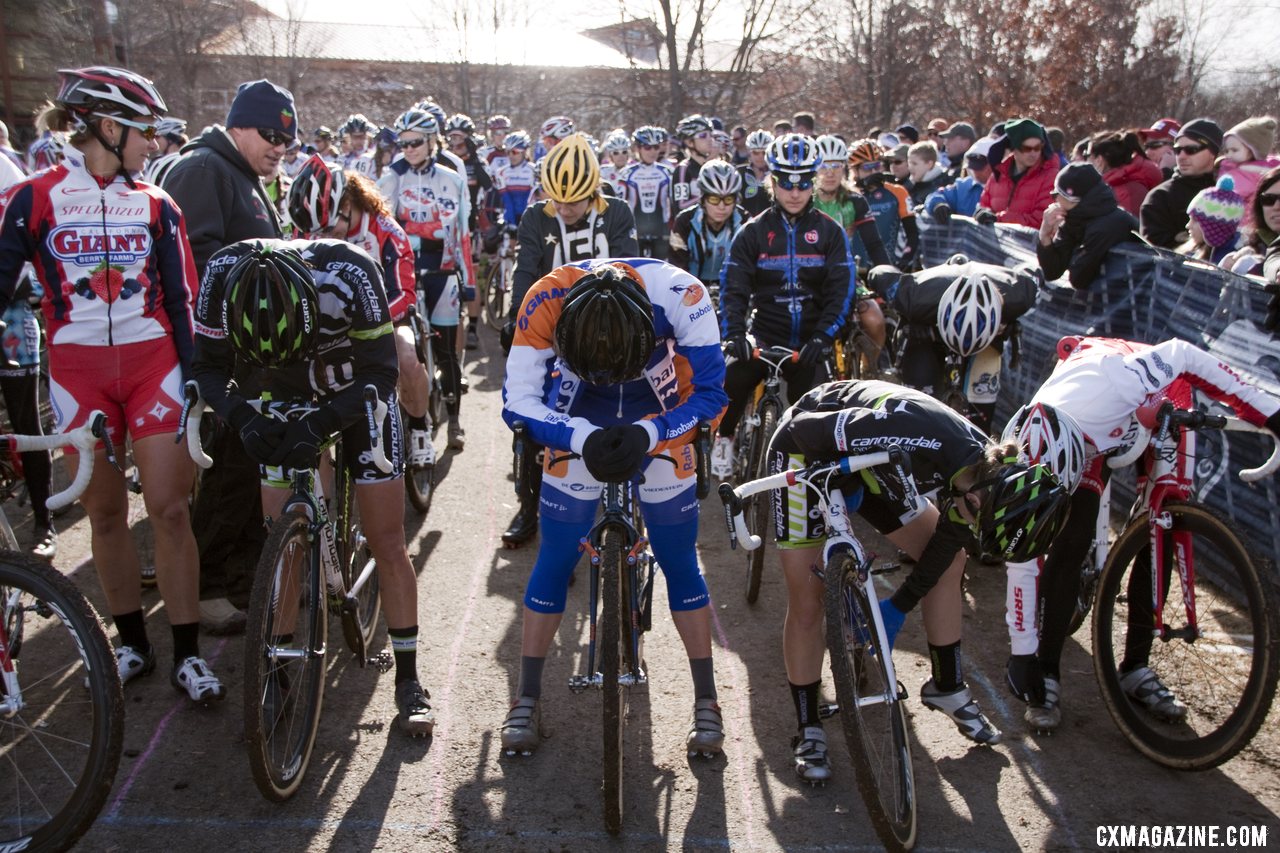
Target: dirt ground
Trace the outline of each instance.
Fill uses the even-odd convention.
[[[600,805],[600,696],[570,693],[566,684],[585,654],[586,583],[572,589],[570,609],[546,665],[543,718],[552,735],[533,758],[506,758],[497,738],[518,671],[521,599],[537,546],[503,551],[498,537],[516,507],[509,478],[511,436],[499,418],[501,362],[496,336],[486,332],[470,363],[471,391],[464,400],[465,451],[444,457],[442,484],[425,520],[408,509],[406,523],[418,584],[421,632],[419,667],[438,714],[434,739],[410,740],[393,727],[392,676],[354,664],[331,624],[329,680],[315,756],[300,794],[281,806],[260,797],[249,774],[242,732],[243,641],[205,637],[202,651],[229,687],[228,700],[210,709],[192,707],[169,686],[165,669],[128,687],[125,751],[107,806],[79,849],[99,851],[311,850],[534,851],[705,849],[819,851],[879,850],[855,785],[838,724],[827,723],[836,776],[824,789],[805,786],[795,776],[788,747],[795,721],[779,648],[785,595],[773,554],[757,606],[744,602],[740,553],[730,552],[716,497],[704,501],[699,553],[713,597],[716,672],[728,736],[724,757],[711,761],[687,759],[683,744],[690,718],[691,684],[681,645],[661,606],[646,647],[651,681],[632,692],[626,729],[626,828],[618,840],[604,833]],[[1123,738],[1101,704],[1088,653],[1088,626],[1068,643],[1064,659],[1064,726],[1052,738],[1031,736],[1002,683],[1008,645],[1003,620],[1004,582],[1000,570],[977,566],[968,582],[965,621],[967,677],[987,714],[1006,734],[996,748],[972,747],[942,715],[926,710],[915,698],[929,671],[919,616],[910,617],[897,649],[898,673],[910,692],[921,850],[971,851],[1098,849],[1109,844],[1103,827],[1119,824],[1265,825],[1271,845],[1280,845],[1280,730],[1273,715],[1252,746],[1221,769],[1195,774],[1166,770],[1141,757]],[[88,526],[78,508],[63,519],[58,566],[103,607],[88,551]],[[170,645],[163,605],[154,591],[145,597],[152,639],[167,662]],[[869,550],[892,554],[887,543],[869,537]],[[20,539],[29,535],[29,522],[15,513]]]

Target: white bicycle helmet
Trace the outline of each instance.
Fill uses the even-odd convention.
[[[813,140],[800,134],[790,133],[777,137],[770,147],[767,157],[771,172],[791,175],[812,175],[823,161]]]
[[[655,146],[663,144],[667,141],[668,135],[665,129],[657,126],[642,126],[634,131],[632,137],[636,145],[651,145]]]
[[[745,145],[750,150],[767,150],[772,144],[774,140],[774,135],[764,129],[758,129],[746,136]]]
[[[848,148],[845,142],[835,135],[822,135],[817,138],[816,146],[824,164],[835,164],[844,165],[848,159]]]
[[[573,120],[567,116],[554,116],[544,122],[540,129],[539,134],[540,137],[551,137],[557,139],[562,139],[566,138],[573,133],[575,129]]]
[[[161,186],[165,177],[176,163],[180,160],[183,155],[175,151],[149,161],[144,168],[144,180],[156,186]]]
[[[1002,309],[1002,298],[998,290],[988,277],[979,272],[957,277],[943,294],[937,313],[937,326],[944,342],[949,349],[963,356],[970,356],[984,349],[994,341],[1001,323]]]
[[[415,107],[408,110],[396,118],[393,128],[397,134],[409,131],[417,132],[429,136],[439,135],[440,126],[435,116],[430,112],[424,109]]]
[[[505,150],[527,150],[531,145],[531,139],[525,131],[519,130],[506,135],[503,143]]]
[[[722,152],[727,154],[733,152],[733,147],[732,138],[729,133],[722,130],[713,130],[712,135],[714,140],[720,148]]]
[[[603,147],[604,153],[626,152],[630,151],[632,144],[630,136],[623,129],[619,128],[610,132],[606,138]]]
[[[1009,421],[1002,434],[1002,441],[1014,440],[1027,455],[1029,462],[1043,465],[1050,470],[1069,493],[1074,492],[1082,477],[1085,465],[1085,441],[1083,432],[1075,419],[1063,410],[1045,404],[1031,403],[1022,406]]]
[[[729,163],[723,160],[715,159],[707,162],[701,167],[696,180],[703,197],[707,195],[735,195],[739,193],[743,183],[741,174]]]

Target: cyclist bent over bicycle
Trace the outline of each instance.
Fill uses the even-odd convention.
[[[402,431],[395,399],[397,357],[389,308],[378,267],[369,255],[348,243],[328,239],[313,241],[252,240],[229,245],[211,257],[197,302],[194,374],[204,400],[239,433],[247,453],[263,467],[263,508],[268,517],[278,515],[288,492],[289,469],[316,467],[318,452],[332,434],[342,429],[365,535],[375,559],[395,664],[395,697],[402,727],[411,734],[431,734],[435,718],[416,674],[417,612],[416,580],[405,545],[400,444]],[[363,388],[372,384],[390,411],[383,433],[384,450],[395,466],[389,475],[378,470],[369,457],[370,436],[364,413]],[[265,394],[277,400],[318,398],[318,410],[288,423],[257,414],[247,400]],[[241,389],[230,379],[237,359],[251,365],[254,388]]]
[[[516,700],[501,729],[504,749],[529,753],[540,743],[538,706],[544,659],[563,615],[570,576],[579,558],[578,543],[593,524],[603,482],[629,481],[644,472],[637,491],[652,550],[666,577],[673,619],[689,657],[694,684],[695,716],[686,744],[691,751],[720,752],[724,738],[711,657],[709,596],[694,553],[699,522],[692,438],[698,421],[714,421],[724,411],[723,364],[709,293],[693,276],[654,259],[593,260],[559,267],[535,283],[525,298],[507,366],[503,415],[508,424],[524,421],[533,440],[548,448],[542,478],[539,552],[526,590],[520,679]],[[671,455],[677,464],[651,457]]]
[[[1006,435],[1020,432],[1037,407],[1050,410],[1049,418],[1061,418],[1082,432],[1083,460],[1075,465],[1080,483],[1071,496],[1069,516],[1040,568],[1036,562],[1009,565],[1009,601],[1021,592],[1024,602],[1035,596],[1036,605],[1020,626],[1012,611],[1007,618],[1013,646],[1008,675],[1011,690],[1029,703],[1025,719],[1038,731],[1054,730],[1060,723],[1061,656],[1076,599],[1077,582],[1094,536],[1101,496],[1111,473],[1104,456],[1142,441],[1150,428],[1140,423],[1140,410],[1153,410],[1166,398],[1181,408],[1191,408],[1193,388],[1232,408],[1241,419],[1280,435],[1280,401],[1240,378],[1230,366],[1186,341],[1176,340],[1150,345],[1114,339],[1066,337],[1057,344],[1062,362],[1011,422]],[[1147,664],[1153,640],[1150,631],[1131,631],[1119,670],[1124,691],[1156,716],[1177,721],[1188,711]],[[1128,589],[1129,601],[1148,601],[1152,597],[1150,573],[1134,572],[1137,588]],[[1053,430],[1042,428],[1041,446],[1051,450],[1057,442]],[[1037,644],[1034,615],[1042,612]],[[1180,465],[1195,462],[1179,451]]]
[[[912,472],[921,493],[937,492],[941,499],[936,507],[925,500],[909,505],[898,482],[866,470],[853,480],[862,489],[844,488],[846,496],[861,492],[860,503],[849,507],[917,561],[897,592],[880,604],[890,646],[908,611],[921,604],[932,665],[932,677],[920,690],[924,705],[947,713],[966,737],[979,743],[995,743],[1001,734],[985,719],[964,680],[961,659],[961,583],[967,551],[1021,560],[1046,549],[1065,512],[1066,492],[1045,467],[1019,462],[1009,446],[991,444],[978,428],[944,405],[918,391],[878,380],[825,383],[806,394],[784,414],[769,448],[771,473],[895,444],[910,453]],[[823,520],[808,489],[797,486],[775,493],[776,536],[788,593],[788,610],[784,625],[783,652],[800,730],[793,742],[796,772],[806,781],[819,782],[830,777],[826,743],[818,712],[824,642],[824,584],[820,575]]]

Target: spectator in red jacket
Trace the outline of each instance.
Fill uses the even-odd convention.
[[[1016,119],[1005,123],[1004,138],[993,145],[989,158],[995,164],[992,176],[985,186],[975,217],[979,222],[989,224],[997,222],[1021,225],[1039,229],[1045,211],[1049,206],[1059,163],[1058,157],[1051,147],[1044,126],[1031,119]],[[1006,151],[1012,154],[1001,161]]]
[[[1141,140],[1137,131],[1107,131],[1096,135],[1091,141],[1089,151],[1089,162],[1101,173],[1106,184],[1113,189],[1118,204],[1136,217],[1147,194],[1165,180],[1162,170],[1156,163],[1146,158]]]

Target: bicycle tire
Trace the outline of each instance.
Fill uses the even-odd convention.
[[[824,573],[827,638],[842,727],[861,796],[879,840],[890,850],[909,850],[916,843],[917,811],[909,731],[904,708],[905,694],[897,682],[890,684],[884,663],[885,656],[868,612],[879,604],[867,597],[854,556],[846,552],[835,557]],[[862,702],[875,697],[881,702]]]
[[[755,604],[758,598],[763,575],[765,545],[769,541],[773,523],[772,499],[766,492],[747,498],[746,517],[749,529],[761,538],[761,547],[747,553],[746,601],[750,604]],[[767,476],[768,446],[777,427],[778,413],[776,405],[768,399],[761,403],[760,425],[752,434],[750,480]]]
[[[500,331],[507,320],[510,308],[510,293],[509,264],[503,260],[499,260],[496,264],[491,264],[487,275],[483,302],[486,321],[493,330]]]
[[[343,495],[342,514],[339,521],[345,531],[341,546],[343,587],[347,590],[351,590],[366,565],[374,559],[361,527],[359,504],[355,494],[355,484],[345,468],[335,480],[335,488]],[[355,597],[355,607],[342,609],[342,628],[347,646],[363,664],[372,645],[381,609],[379,577],[376,567]]]
[[[410,503],[418,513],[425,515],[429,511],[436,481],[435,465],[414,466],[409,463],[409,443],[406,439],[404,443],[405,456],[404,463],[404,479],[406,494]],[[408,424],[408,415],[401,407],[401,422]]]
[[[1188,534],[1196,572],[1194,590],[1199,634],[1192,639],[1151,640],[1149,665],[1187,708],[1186,718],[1178,723],[1159,722],[1132,701],[1121,688],[1119,668],[1125,654],[1126,625],[1135,595],[1128,594],[1128,580],[1136,570],[1150,574],[1149,528],[1145,515],[1130,525],[1117,540],[1100,578],[1093,623],[1096,675],[1106,707],[1123,734],[1137,750],[1158,763],[1175,769],[1204,770],[1223,764],[1248,744],[1265,720],[1275,694],[1280,667],[1276,619],[1278,596],[1270,565],[1258,559],[1219,514],[1196,502],[1165,504],[1171,526],[1161,534],[1170,538],[1164,550],[1171,555],[1174,535]],[[1160,622],[1186,620],[1181,584],[1174,572]],[[1146,628],[1136,625],[1133,638],[1151,634],[1149,614]],[[1243,684],[1236,697],[1232,684]]]
[[[1091,555],[1082,568],[1079,579],[1075,606],[1068,627],[1067,636],[1072,636],[1084,624],[1092,609],[1093,603],[1096,597],[1100,572],[1092,571],[1091,568],[1094,557]]]
[[[113,784],[123,749],[124,700],[113,651],[99,616],[74,583],[42,561],[16,553],[0,554],[0,596],[4,624],[11,641],[9,651],[0,654],[14,661],[22,691],[23,709],[0,716],[0,752],[11,771],[0,823],[0,846],[5,849],[66,850],[90,828],[106,801]],[[42,620],[38,626],[27,626],[28,618]],[[36,674],[32,681],[22,676]]]
[[[250,767],[257,788],[267,800],[282,802],[294,796],[304,779],[313,749],[322,706],[325,677],[327,618],[324,585],[320,577],[318,552],[312,545],[311,523],[304,507],[296,505],[288,508],[272,526],[255,574],[246,629],[244,715]],[[298,607],[289,631],[284,624],[277,626],[276,602],[283,608]],[[267,652],[273,645],[297,656],[271,661]]]
[[[620,681],[624,659],[623,646],[623,626],[630,623],[624,617],[625,607],[622,575],[626,567],[624,537],[621,530],[611,526],[602,531],[600,569],[602,592],[602,607],[600,619],[598,652],[601,658],[603,709],[603,782],[602,787],[605,827],[610,834],[617,835],[621,830],[623,814],[623,727],[625,711],[622,685]]]

